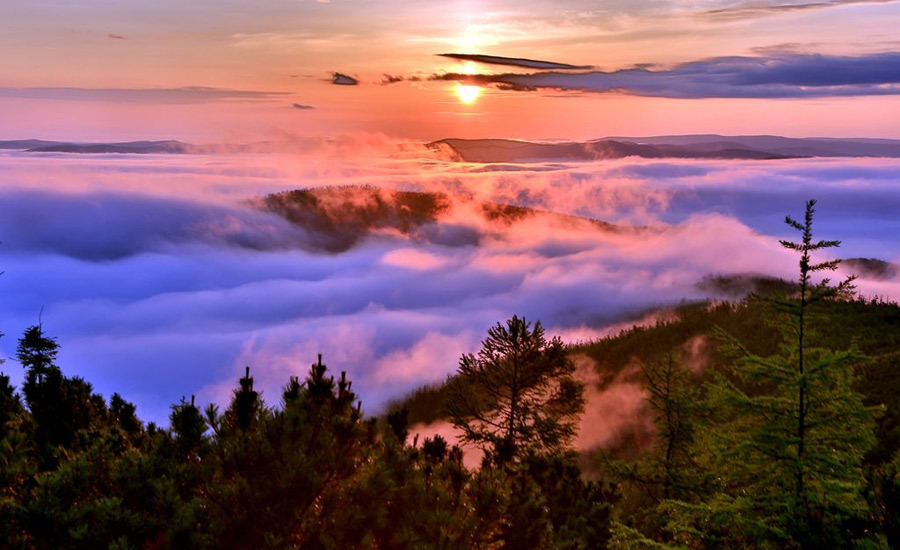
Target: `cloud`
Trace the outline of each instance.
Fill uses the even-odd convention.
[[[543,72],[528,74],[469,74],[451,73],[431,76],[435,80],[452,80],[480,85],[496,85],[505,89],[524,91],[551,89],[673,98],[799,98],[892,95],[900,94],[900,52],[887,52],[854,57],[811,54],[788,54],[766,57],[721,57],[687,63],[668,69],[627,69],[611,72],[598,71],[578,73]]]
[[[303,110],[314,110],[315,108],[314,106],[297,103],[293,103],[292,106],[294,109]]]
[[[456,365],[459,360],[459,350],[475,349],[480,339],[471,331],[464,331],[456,336],[433,332],[428,332],[410,348],[402,348],[391,352],[377,360],[373,366],[374,378],[384,384],[416,382],[421,384],[424,378],[429,383],[443,381],[448,373],[447,365]]]
[[[415,270],[427,270],[436,269],[446,266],[446,261],[442,257],[410,248],[403,248],[394,250],[384,256],[382,260],[385,265],[390,265]]]
[[[355,78],[345,74],[337,72],[333,72],[331,83],[337,85],[346,85],[351,86],[358,85],[359,81]]]
[[[611,373],[611,379],[604,379],[599,376],[597,363],[585,355],[579,354],[573,358],[576,364],[576,375],[585,385],[585,406],[574,442],[575,449],[590,450],[598,447],[609,448],[615,446],[624,434],[646,441],[651,440],[653,433],[652,419],[645,410],[645,402],[648,394],[642,383],[640,368],[637,364],[630,365],[618,373]]]
[[[110,33],[106,36],[110,39],[121,40],[126,40],[128,39],[124,36],[119,34],[114,33]]]
[[[436,55],[443,57],[460,60],[472,61],[487,64],[514,66],[537,69],[552,70],[583,69],[589,69],[593,67],[589,66],[578,66],[569,64],[520,58],[505,57],[489,55],[477,54],[445,53]]]
[[[751,47],[749,51],[756,55],[763,56],[774,56],[786,54],[807,53],[812,53],[823,45],[821,42],[807,42],[803,43],[797,42],[785,42],[764,46]]]
[[[410,144],[398,144],[377,135],[348,137],[299,154],[273,155],[85,156],[58,154],[0,153],[0,251],[3,255],[0,356],[13,356],[17,334],[34,322],[43,305],[45,329],[61,343],[60,364],[68,374],[84,376],[107,396],[116,390],[138,403],[141,416],[165,424],[171,402],[195,393],[200,401],[226,401],[247,364],[269,404],[276,405],[288,376],[304,377],[319,352],[333,373],[346,370],[368,413],[425,383],[438,381],[455,370],[460,353],[475,351],[487,328],[515,313],[544,322],[549,335],[560,334],[570,341],[614,333],[649,309],[707,295],[695,285],[707,275],[749,272],[792,277],[797,261],[778,246],[777,238],[788,237],[781,220],[786,213],[798,215],[806,198],[819,198],[818,230],[823,238],[842,238],[841,256],[900,261],[895,244],[900,227],[900,161],[893,159],[816,159],[742,162],[628,159],[614,161],[515,165],[516,171],[485,171],[484,165],[445,162]],[[366,236],[338,254],[315,247],[315,236],[273,214],[255,208],[251,199],[276,190],[345,184],[446,193],[452,203],[419,232],[379,231]],[[626,410],[639,401],[640,389],[626,385],[597,389],[596,411]],[[531,206],[548,212],[488,220],[482,207],[483,200]],[[900,278],[889,276],[858,281],[865,294],[900,299]],[[615,443],[609,434],[621,414],[583,436],[586,445]],[[2,367],[19,384],[22,371],[9,362]],[[576,216],[615,221],[614,230]]]
[[[65,87],[21,88],[0,87],[0,98],[18,98],[75,101],[180,104],[204,103],[237,100],[270,100],[289,95],[288,92],[241,90],[196,86],[192,87],[168,88],[87,88]]]
[[[7,210],[0,220],[0,233],[6,236],[6,251],[13,253],[26,251],[57,254],[85,261],[110,261],[150,252],[161,252],[172,246],[207,243],[256,250],[316,247],[315,239],[299,228],[274,215],[246,208],[205,204],[171,198],[159,198],[110,192],[70,195],[41,191],[0,192]],[[99,234],[93,233],[103,227]]]
[[[767,2],[763,3],[742,3],[738,5],[704,11],[699,15],[717,19],[736,20],[805,11],[860,4],[879,4],[894,3],[898,0],[825,0],[814,2],[782,3]]]

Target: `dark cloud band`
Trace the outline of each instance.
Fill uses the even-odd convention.
[[[793,3],[770,3],[766,4],[748,3],[729,7],[710,10],[703,13],[704,16],[719,19],[744,19],[795,12],[814,10],[858,4],[876,4],[893,3],[898,0],[828,0],[824,1]]]
[[[803,98],[890,95],[900,94],[900,52],[887,52],[858,57],[832,56],[813,54],[788,54],[770,57],[720,57],[683,64],[670,69],[655,70],[643,68],[606,72],[599,71],[567,73],[553,71],[527,74],[481,74],[473,75],[450,73],[432,76],[433,80],[453,80],[479,85],[494,85],[506,89],[525,91],[552,89],[671,98]]]
[[[580,66],[562,63],[522,58],[516,58],[476,54],[445,53],[436,55],[443,57],[459,60],[476,62],[486,64],[513,66],[536,69],[547,70],[578,70],[591,69],[591,66]]]

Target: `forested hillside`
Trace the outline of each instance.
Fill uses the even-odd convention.
[[[850,279],[838,283],[812,276],[835,268],[837,261],[816,261],[819,250],[839,244],[812,238],[812,200],[802,222],[787,218],[800,237],[781,244],[799,254],[797,281],[756,280],[756,293],[739,300],[680,304],[651,326],[637,326],[602,340],[566,346],[535,321],[515,316],[490,328],[478,351],[462,355],[456,375],[442,385],[421,390],[377,417],[367,417],[349,379],[331,373],[320,356],[307,371],[287,380],[277,402],[264,402],[255,387],[251,366],[238,375],[230,403],[224,409],[183,398],[172,406],[168,427],[140,421],[133,406],[115,393],[108,399],[95,393],[89,381],[67,375],[56,359],[60,345],[41,324],[28,327],[19,340],[14,360],[24,369],[24,382],[18,389],[0,374],[0,548],[410,548],[568,548],[897,548],[900,542],[900,305],[856,296]],[[576,451],[573,444],[580,427],[603,422],[586,405],[590,396],[624,382],[640,386],[643,403],[629,424],[605,444]],[[454,425],[460,439],[410,436],[412,428],[441,420]],[[703,283],[725,289],[744,288],[746,281],[715,277]],[[587,357],[596,372],[586,374],[573,359]],[[463,455],[478,449],[482,458],[474,467]]]

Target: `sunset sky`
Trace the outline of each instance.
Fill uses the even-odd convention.
[[[633,322],[654,322],[671,303],[719,296],[701,284],[712,274],[796,276],[796,259],[777,242],[786,235],[784,215],[801,213],[804,200],[818,198],[817,232],[842,240],[841,257],[883,259],[889,275],[860,278],[862,295],[900,300],[899,158],[597,158],[485,163],[462,161],[416,142],[446,138],[582,139],[700,133],[900,139],[900,1],[586,0],[573,1],[227,0],[9,0],[0,5],[0,140],[115,141],[173,139],[202,144],[283,141],[264,155],[214,146],[202,154],[88,154],[0,149],[0,359],[7,359],[0,369],[19,385],[23,374],[14,358],[18,336],[38,321],[61,344],[60,364],[67,375],[85,376],[104,396],[116,391],[136,403],[143,418],[164,422],[178,397],[194,395],[202,402],[226,403],[239,373],[251,365],[259,388],[275,403],[285,379],[303,373],[320,352],[334,371],[347,370],[370,411],[454,371],[461,353],[475,351],[487,327],[516,313],[541,322],[569,343],[614,333]],[[348,202],[376,200],[353,188],[432,192],[453,206],[414,235],[378,227],[345,251],[322,248],[323,236],[264,206],[266,194],[305,188],[342,188]],[[516,223],[485,219],[483,207],[501,204],[535,209]],[[347,209],[333,198],[322,211]]]
[[[296,135],[335,135],[373,132],[414,140],[448,137],[593,138],[604,136],[701,133],[900,137],[900,39],[900,2],[854,0],[702,1],[650,0],[511,1],[287,0],[200,0],[190,1],[36,0],[0,3],[0,139],[31,138],[82,140],[179,139],[198,142],[246,141]],[[545,69],[440,57],[446,53],[499,56],[572,65],[580,68]],[[458,91],[459,84],[479,86]]]

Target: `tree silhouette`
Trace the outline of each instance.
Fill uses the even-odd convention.
[[[245,376],[239,380],[240,387],[234,391],[233,397],[230,408],[225,414],[227,419],[235,425],[240,431],[247,431],[256,418],[262,405],[258,392],[253,389],[253,379],[250,375],[250,370],[249,366],[245,368]]]
[[[17,351],[17,358],[22,366],[26,371],[26,380],[33,384],[41,384],[49,371],[56,368],[54,364],[57,356],[59,345],[54,338],[44,337],[42,325],[38,324],[28,328],[18,342]]]
[[[478,355],[468,354],[461,356],[457,376],[450,381],[450,396],[447,408],[453,424],[463,432],[463,440],[480,446],[499,462],[514,460],[527,451],[553,451],[563,449],[575,435],[576,417],[583,409],[583,385],[572,377],[575,368],[558,337],[547,342],[540,321],[533,326],[523,318],[514,316],[503,325],[499,323],[489,329]]]

